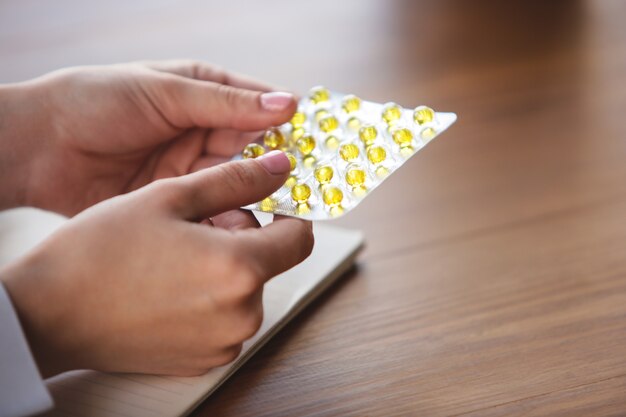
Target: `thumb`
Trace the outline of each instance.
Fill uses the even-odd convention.
[[[173,193],[163,200],[180,217],[189,220],[196,220],[206,218],[259,201],[271,194],[283,185],[290,171],[290,163],[286,155],[280,151],[273,151],[254,159],[249,159],[229,162],[170,180]]]
[[[297,106],[296,100],[291,93],[283,92],[262,92],[239,88],[209,81],[195,80],[175,75],[167,75],[161,88],[147,90],[151,100],[170,123],[179,128],[201,127],[206,128],[227,128],[241,130],[260,130],[287,122],[296,110]]]

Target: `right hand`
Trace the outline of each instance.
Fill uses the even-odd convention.
[[[13,302],[41,371],[46,377],[71,369],[92,369],[114,372],[133,372],[178,375],[197,375],[237,358],[244,341],[254,335],[263,321],[262,288],[267,280],[299,263],[310,254],[313,244],[311,223],[293,218],[279,218],[261,229],[251,213],[232,209],[260,200],[280,187],[288,176],[289,162],[283,153],[273,153],[263,158],[228,163],[184,176],[157,181],[131,193],[107,200],[88,209],[72,219],[25,257],[0,271],[0,275]]]

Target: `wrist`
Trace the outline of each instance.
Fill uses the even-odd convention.
[[[43,127],[41,121],[44,114],[42,101],[37,99],[34,85],[27,83],[0,85],[0,210],[21,206],[28,205],[29,193],[28,183],[31,170],[38,154],[38,144]]]

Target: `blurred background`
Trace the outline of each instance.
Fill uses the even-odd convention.
[[[341,223],[364,228],[374,238],[368,250],[375,250],[380,234],[416,230],[410,243],[420,243],[452,233],[458,234],[591,201],[614,191],[625,179],[608,165],[597,160],[622,158],[624,148],[615,135],[621,129],[620,108],[624,108],[624,89],[611,75],[626,73],[625,55],[615,53],[626,39],[620,23],[626,15],[626,4],[618,0],[591,1],[567,0],[539,1],[383,0],[226,2],[193,0],[115,0],[104,2],[69,0],[22,0],[0,2],[0,82],[17,82],[69,65],[103,64],[145,59],[191,58],[212,62],[231,70],[246,73],[302,94],[317,83],[378,102],[395,101],[408,108],[425,103],[439,110],[456,112],[460,118],[456,125],[371,197]],[[409,226],[401,213],[420,212],[426,217],[413,217]],[[389,209],[400,215],[376,225],[368,223],[389,217]]]
[[[532,398],[618,376],[596,404],[615,404],[616,415],[624,412],[624,295],[626,220],[626,2],[620,0],[469,0],[365,0],[269,1],[134,0],[84,1],[4,0],[0,2],[0,83],[18,82],[69,65],[104,64],[146,59],[188,58],[208,61],[303,94],[317,84],[379,102],[393,101],[410,108],[422,104],[459,114],[458,122],[405,165],[352,212],[334,223],[364,230],[368,242],[357,271],[277,337],[204,405],[205,415],[260,415],[259,404],[272,416],[279,402],[289,416],[315,410],[342,392],[340,406],[365,411],[375,406],[364,392],[387,391],[381,407],[419,406],[427,414],[456,414]],[[363,391],[344,389],[358,383]]]

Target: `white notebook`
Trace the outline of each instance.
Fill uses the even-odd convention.
[[[107,374],[94,371],[74,371],[59,375],[46,381],[56,404],[55,409],[45,416],[110,417],[148,417],[163,416],[174,417],[187,415],[213,392],[267,341],[312,300],[350,268],[363,242],[362,233],[324,225],[315,224],[316,243],[312,254],[306,261],[271,280],[266,286],[263,294],[265,314],[262,326],[258,333],[246,343],[239,357],[232,363],[215,369],[202,376],[189,378],[130,374]],[[0,230],[4,231],[3,238],[13,236],[13,252],[22,252],[45,236],[41,236],[43,229],[48,233],[62,222],[57,218],[50,218],[47,223],[40,221],[37,228],[32,227],[37,222],[29,221],[24,229],[16,226],[21,222],[0,215]],[[18,214],[17,219],[22,220]]]

